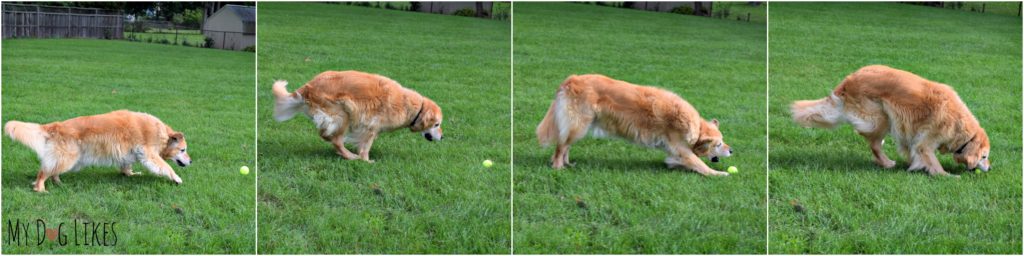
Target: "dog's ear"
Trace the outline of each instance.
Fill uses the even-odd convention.
[[[177,145],[179,143],[184,140],[184,135],[178,132],[174,132],[169,135],[168,141],[168,145],[171,146]]]
[[[715,127],[719,126],[719,123],[717,119],[713,118],[710,122],[711,123],[715,126],[717,126]]]

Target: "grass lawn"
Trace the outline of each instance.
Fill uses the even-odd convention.
[[[104,40],[47,40],[17,39],[3,41],[3,123],[12,120],[45,123],[124,109],[151,113],[186,136],[194,163],[187,168],[173,167],[184,182],[178,187],[165,178],[152,175],[137,163],[133,169],[145,175],[125,178],[115,167],[96,167],[62,175],[64,186],[48,182],[48,194],[34,193],[30,187],[39,167],[36,154],[28,148],[3,136],[3,219],[0,223],[4,241],[3,253],[18,254],[147,253],[254,253],[255,177],[238,175],[239,166],[254,166],[253,91],[254,56],[250,53]],[[73,240],[72,222],[116,223],[113,229],[117,238],[114,246],[62,246],[47,240],[36,246],[36,219],[46,220],[48,229],[64,222],[64,235]],[[8,222],[18,221],[31,223],[32,235],[21,245],[11,243]]]
[[[260,162],[259,207],[260,253],[481,253],[504,254],[510,251],[510,150],[509,117],[510,23],[502,21],[340,5],[305,3],[261,3],[259,25],[259,146]],[[385,75],[437,102],[444,111],[444,142],[428,142],[419,134],[404,129],[382,134],[375,142],[370,157],[377,163],[344,160],[335,154],[332,146],[320,139],[312,122],[301,116],[281,124],[272,119],[273,99],[269,89],[275,79],[288,79],[292,91],[322,71],[352,69]],[[481,164],[487,158],[497,163],[491,168],[483,168]]]
[[[514,205],[516,253],[674,253],[689,254],[712,253],[763,253],[765,249],[766,168],[765,163],[765,27],[763,23],[747,23],[691,16],[570,3],[515,3],[514,69],[515,75],[514,93],[515,188]],[[712,168],[724,171],[728,165],[738,166],[741,172],[728,177],[704,177],[692,171],[666,168],[663,161],[667,154],[659,150],[644,148],[622,140],[584,139],[574,145],[571,155],[577,166],[557,171],[550,168],[548,160],[554,149],[539,147],[533,132],[549,106],[560,83],[570,74],[600,73],[637,84],[655,85],[676,92],[697,108],[705,119],[718,118],[727,142],[737,153],[719,163],[709,163]],[[579,207],[577,201],[582,201],[587,207]]]
[[[770,253],[879,254],[893,253],[928,254],[1021,254],[1021,18],[892,3],[772,3],[770,9],[770,170]],[[825,98],[848,73],[868,64],[883,64],[913,72],[931,80],[951,85],[979,120],[991,139],[993,170],[980,175],[965,171],[965,167],[955,164],[950,155],[940,155],[945,171],[962,175],[960,179],[927,176],[924,172],[906,173],[907,160],[899,155],[891,139],[885,146],[887,154],[898,163],[895,169],[885,170],[874,165],[867,143],[848,126],[832,130],[800,128],[790,120],[788,106],[793,100]],[[789,203],[794,200],[806,210],[800,213]]]

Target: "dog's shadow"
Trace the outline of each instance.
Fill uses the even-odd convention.
[[[623,173],[643,171],[657,173],[691,172],[683,168],[669,168],[661,161],[655,161],[633,158],[612,158],[590,157],[575,157],[570,159],[574,166],[565,166],[564,170],[581,170],[592,171],[615,172]],[[551,169],[550,156],[544,156],[532,154],[516,155],[517,166],[521,164],[528,165],[534,168]],[[695,172],[690,173],[697,174]]]
[[[174,184],[172,181],[164,177],[153,174],[145,170],[136,170],[137,175],[127,176],[115,169],[93,168],[88,168],[83,170],[74,172],[67,172],[60,175],[61,184],[58,184],[52,177],[45,182],[48,191],[61,190],[69,190],[73,191],[89,189],[89,186],[97,184],[109,184],[109,186],[116,186],[118,189],[135,190],[146,188],[161,183]],[[25,178],[22,186],[22,182],[17,183],[15,187],[23,188],[27,191],[32,191],[36,176],[32,175]]]
[[[802,151],[798,154],[786,153],[776,153],[770,155],[770,170],[779,170],[789,172],[802,172],[806,171],[810,172],[824,170],[833,170],[855,172],[885,172],[906,173],[909,166],[908,160],[900,156],[889,154],[890,158],[896,162],[895,166],[891,168],[883,168],[875,163],[873,156],[866,156],[848,151],[836,152],[808,151]],[[945,171],[951,174],[959,174],[966,171],[955,164],[947,161],[943,161],[943,157],[939,156],[941,165]],[[923,170],[917,170],[912,172],[914,173],[927,175],[927,172]]]

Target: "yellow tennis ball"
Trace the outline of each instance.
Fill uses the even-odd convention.
[[[975,173],[977,174],[981,174],[983,172],[979,169],[975,169]]]
[[[249,174],[249,168],[247,166],[243,166],[241,167],[239,172],[243,175],[245,175]]]
[[[730,166],[727,168],[727,172],[731,174],[739,173],[738,172],[738,168],[734,166]]]
[[[483,166],[487,168],[488,168],[492,167],[494,163],[490,160],[487,160],[483,161]]]

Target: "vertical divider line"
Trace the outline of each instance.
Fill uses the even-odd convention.
[[[766,9],[765,39],[766,37],[765,68],[766,77],[765,84],[765,130],[766,134],[765,139],[766,146],[765,155],[765,227],[765,254],[770,255],[770,179],[770,117],[770,57],[770,1],[765,1]]]
[[[510,190],[510,197],[509,201],[510,207],[510,232],[509,243],[510,249],[509,254],[512,255],[514,254],[514,199],[514,138],[514,98],[514,36],[514,1],[509,1],[510,7],[509,13],[510,33],[509,41],[510,47],[510,64],[509,68],[510,76],[510,87],[509,91],[510,101],[510,130],[510,150],[509,152],[510,182],[509,186]]]
[[[258,46],[259,39],[258,26],[259,22],[258,13],[259,11],[258,2],[254,2],[255,6],[256,7],[254,29],[257,33],[254,35],[256,50],[254,53],[254,74],[255,78],[253,90],[254,94],[254,149],[253,153],[254,157],[254,166],[253,170],[254,176],[254,230],[254,255],[258,255],[259,240],[258,235],[259,231],[258,224],[258,177],[259,173],[258,140],[259,135],[258,124],[259,117],[258,104],[259,101],[258,92],[259,79],[258,74],[258,52],[262,48]]]

